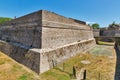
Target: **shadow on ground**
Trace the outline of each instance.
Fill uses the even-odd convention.
[[[114,80],[120,80],[120,51],[115,45],[116,57],[116,64],[115,75]]]

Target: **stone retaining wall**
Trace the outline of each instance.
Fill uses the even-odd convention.
[[[40,61],[40,65],[41,63],[40,69],[40,73],[42,73],[50,69],[51,68],[52,68],[58,64],[63,62],[65,60],[77,55],[78,54],[79,54],[94,46],[96,45],[94,44],[96,44],[94,39],[88,39],[90,40],[86,40],[79,42],[77,42],[70,44],[57,48],[53,50],[42,50],[40,56],[41,54]]]
[[[43,49],[31,48],[30,50],[30,48],[20,44],[16,43],[7,42],[3,41],[0,41],[0,51],[4,52],[6,54],[17,61],[18,62],[26,66],[34,71],[38,73],[42,73],[48,70],[54,66],[57,66],[55,65],[63,62],[63,61],[72,57],[83,52],[84,51],[94,46],[95,44],[95,40],[93,39],[89,39],[91,40],[85,40],[80,42],[76,42],[71,44],[65,45],[61,47],[54,49],[45,49],[47,50]]]
[[[6,54],[18,62],[26,66],[36,72],[39,73],[40,65],[40,53],[35,52],[30,50],[29,47],[27,47],[23,45],[17,43],[13,43],[9,42],[11,43],[3,41],[0,40],[0,51],[4,52]]]
[[[4,40],[5,41],[10,41],[23,44],[27,46],[39,48],[41,48],[41,41],[42,25],[42,11],[37,11],[39,12],[32,13],[16,19],[10,21],[3,24],[0,24],[0,39]]]

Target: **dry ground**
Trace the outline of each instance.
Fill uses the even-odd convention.
[[[28,69],[22,65],[16,62],[7,56],[0,52],[0,80],[69,80],[73,79],[72,72],[73,74],[72,68],[73,70],[73,65],[77,66],[79,70],[83,68],[85,68],[87,71],[87,80],[114,80],[115,69],[116,63],[116,55],[114,49],[114,47],[110,45],[97,45],[97,46],[89,50],[88,51],[74,57],[65,61],[63,64],[57,65],[58,66],[40,75],[38,75],[32,71]],[[90,62],[90,64],[84,64],[80,62],[83,60],[91,61]]]
[[[12,59],[7,56],[1,52],[0,53],[0,80],[39,80],[38,76],[39,77],[36,73],[35,73],[28,69],[22,65],[16,62]]]

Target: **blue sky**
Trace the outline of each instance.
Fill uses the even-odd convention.
[[[25,15],[29,13],[43,9],[44,10],[48,10],[59,14],[64,16],[73,18],[81,20],[88,22],[94,22],[99,23],[101,27],[103,27],[107,26],[114,21],[118,23],[120,23],[120,0],[0,0],[0,16],[7,17],[15,18],[13,17],[15,16],[19,17]]]

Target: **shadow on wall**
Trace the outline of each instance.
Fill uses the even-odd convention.
[[[20,29],[18,25],[17,27],[19,28],[15,28],[1,29],[0,32],[0,51],[11,57],[11,58],[24,65],[36,72],[39,73],[40,67],[39,68],[40,63],[39,65],[40,61],[40,56],[38,55],[41,55],[35,52],[30,50],[31,49],[36,48],[40,48],[41,50],[42,46],[42,27],[40,26],[34,26],[31,28],[26,27],[28,26],[21,28],[20,26]]]
[[[115,73],[114,80],[120,80],[120,51],[117,46],[118,45],[115,45],[116,57],[116,66]]]
[[[23,45],[15,43],[12,43],[8,42],[10,43],[3,41],[0,40],[0,51],[4,53],[9,56],[16,61],[24,65],[30,69],[38,73],[39,73],[40,69],[39,64],[40,66],[39,62],[40,64],[40,54],[38,54],[38,53],[33,51],[29,49],[30,48]]]

